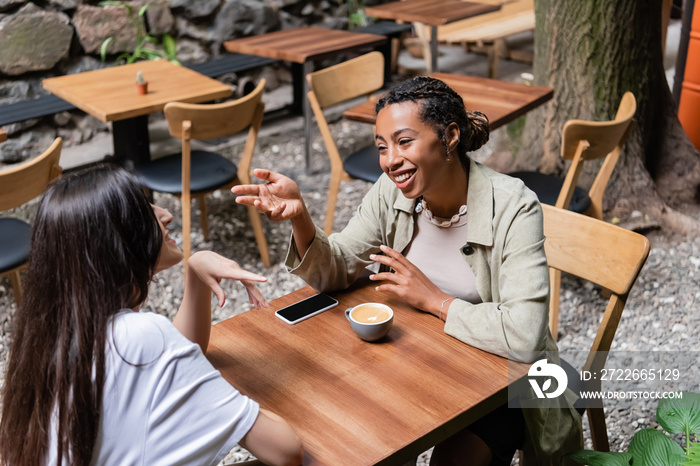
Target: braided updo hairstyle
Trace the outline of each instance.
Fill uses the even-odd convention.
[[[414,102],[420,104],[421,112],[419,116],[421,121],[431,126],[447,150],[449,146],[447,139],[446,130],[450,123],[456,123],[460,131],[460,139],[457,150],[460,161],[467,171],[469,164],[467,153],[478,149],[489,140],[489,124],[488,119],[483,113],[476,111],[466,111],[463,100],[460,95],[442,81],[425,76],[418,76],[397,84],[381,99],[376,103],[376,113],[388,105],[405,102]]]

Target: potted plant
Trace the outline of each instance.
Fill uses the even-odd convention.
[[[600,452],[588,450],[581,450],[567,455],[578,463],[594,466],[651,465],[661,465],[665,466],[678,465],[700,465],[700,443],[691,441],[691,434],[699,435],[700,431],[700,393],[682,391],[682,398],[666,398],[659,401],[656,414],[658,422],[665,431],[672,434],[685,434],[685,449],[663,431],[650,428],[646,428],[637,432],[630,441],[627,452]]]
[[[140,95],[144,95],[147,94],[148,90],[148,83],[145,79],[141,71],[137,71],[136,76],[136,80],[137,90]]]

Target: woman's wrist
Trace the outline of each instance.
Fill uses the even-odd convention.
[[[456,297],[449,296],[442,300],[438,314],[438,318],[443,321],[446,321],[449,307],[452,301],[456,299]]]
[[[315,236],[315,225],[305,205],[302,200],[302,212],[296,216],[290,219],[292,226],[295,241],[297,249],[302,258],[310,246]]]

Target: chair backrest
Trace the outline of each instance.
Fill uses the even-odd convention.
[[[580,141],[584,140],[589,143],[581,155],[582,160],[590,160],[606,156],[616,148],[624,145],[626,134],[636,112],[636,101],[634,96],[631,92],[627,92],[623,95],[614,120],[606,121],[568,120],[564,125],[562,133],[562,140],[561,155],[563,159],[573,160]]]
[[[543,204],[544,220],[545,250],[549,267],[564,272],[569,273],[599,285],[611,292],[608,303],[600,324],[585,366],[586,370],[600,369],[605,360],[595,359],[596,353],[609,351],[630,291],[637,278],[650,250],[650,244],[647,238],[640,234],[587,216]]]
[[[261,101],[266,80],[262,79],[256,88],[250,93],[245,96],[235,100],[216,104],[197,104],[174,102],[166,104],[164,111],[168,124],[170,135],[177,138],[183,138],[183,121],[191,121],[191,126],[189,137],[193,139],[211,139],[233,135],[248,127],[252,122]]]
[[[62,140],[59,136],[44,153],[34,159],[6,169],[0,172],[0,211],[6,210],[17,207],[37,197],[43,193],[50,181],[59,176],[62,172],[59,162],[62,145]]]
[[[259,131],[262,121],[264,106],[262,98],[266,80],[262,79],[253,91],[238,99],[217,104],[196,104],[176,102],[169,103],[163,108],[171,136],[182,139],[183,167],[183,191],[189,191],[189,167],[191,154],[190,145],[190,139],[210,139],[231,136],[247,128],[249,129],[243,154],[238,165],[238,176],[243,184],[250,183],[250,166]],[[185,163],[187,167],[187,175],[185,171]]]
[[[313,95],[319,107],[323,109],[350,99],[371,94],[381,88],[384,83],[384,57],[380,52],[374,51],[355,58],[321,70],[308,74],[306,78],[310,89],[309,98]]]
[[[636,101],[634,95],[630,92],[626,92],[622,98],[615,119],[610,121],[568,120],[563,127],[561,153],[562,158],[572,161],[555,206],[562,208],[568,207],[579,177],[584,161],[605,157],[589,192],[591,204],[587,214],[602,220],[602,200],[604,192],[625,143],[631,130],[634,116],[636,112]]]

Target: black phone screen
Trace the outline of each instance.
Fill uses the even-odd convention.
[[[277,316],[290,323],[295,323],[309,317],[331,308],[338,304],[337,300],[323,293],[319,293],[296,303],[276,311]]]

